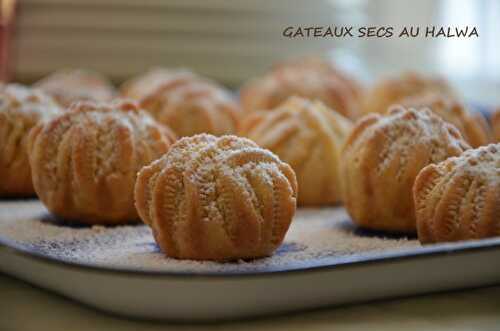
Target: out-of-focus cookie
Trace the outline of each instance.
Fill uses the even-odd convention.
[[[369,229],[396,232],[414,233],[416,228],[412,188],[416,177],[420,170],[429,164],[438,163],[450,157],[459,155],[469,147],[456,128],[428,110],[416,110],[397,107],[384,115],[374,114],[368,115],[357,122],[343,148],[340,176],[342,181],[343,201],[348,212],[356,224]]]
[[[167,256],[176,258],[202,260],[230,260],[263,257],[269,255],[281,244],[288,229],[296,208],[297,185],[293,169],[272,153],[259,147],[248,139],[232,136],[217,137],[204,134],[183,138],[175,143],[167,154],[140,171],[135,189],[136,207],[143,221],[151,227],[156,241]]]
[[[66,112],[34,127],[29,137],[28,147],[34,187],[40,199],[52,213],[63,218],[89,224],[119,224],[137,221],[138,216],[134,206],[133,192],[137,173],[141,168],[166,153],[174,139],[173,133],[164,126],[159,125],[153,118],[130,102],[117,102],[102,104],[85,102],[75,104]]]
[[[422,243],[432,243],[485,238],[496,236],[500,236],[500,144],[493,144],[468,151],[457,157],[450,158],[442,162],[425,167],[417,176],[413,190],[415,203],[418,237]]]
[[[380,80],[371,88],[365,93],[362,104],[362,110],[363,114],[376,113],[383,114],[387,112],[390,106],[399,103],[406,98],[429,93],[436,93],[449,96],[454,96],[455,94],[453,90],[445,80],[437,78],[426,77],[413,72],[409,72],[398,76]]]
[[[39,88],[53,97],[62,107],[68,107],[73,103],[79,101],[83,101],[106,102],[112,100],[116,93],[115,89],[110,80],[98,73],[90,70],[78,69],[63,69],[55,72],[35,83],[35,87]]]
[[[60,112],[59,107],[52,98],[41,91],[17,84],[9,84],[7,85],[0,85],[0,196],[31,196],[35,193],[32,185],[31,174],[27,152],[27,139],[31,128],[40,122],[46,120]]]
[[[179,136],[189,136],[201,133],[209,133],[215,135],[222,135],[236,132],[240,114],[239,107],[227,90],[214,82],[185,70],[174,70],[158,68],[149,71],[144,74],[130,80],[121,87],[123,96],[138,100],[142,108],[148,110],[159,122],[167,125]]]
[[[341,161],[340,150],[352,127],[351,121],[328,108],[319,101],[311,101],[297,97],[291,97],[287,101],[271,112],[254,112],[245,119],[240,134],[254,141],[260,146],[270,150],[279,156],[281,160],[288,163],[295,171],[299,186],[298,205],[326,205],[340,202],[340,185],[338,169]]]
[[[500,142],[500,109],[499,109],[494,113],[492,114],[491,120],[495,142]]]
[[[478,147],[490,143],[490,136],[487,127],[485,129],[485,118],[480,114],[473,114],[460,102],[449,96],[438,93],[432,92],[411,97],[402,100],[400,104],[408,108],[413,108],[417,109],[428,108],[445,121],[454,125],[459,130],[466,141],[473,147]]]
[[[277,64],[273,69],[261,76],[253,79],[246,83],[240,92],[240,99],[242,106],[246,113],[253,111],[268,110],[274,109],[292,96],[298,96],[310,99],[316,99],[321,101],[330,108],[350,119],[358,118],[362,89],[359,83],[329,62],[318,57],[306,57]]]
[[[199,81],[205,79],[198,76],[186,69],[172,69],[157,67],[158,68],[153,68],[126,81],[120,86],[120,93],[122,97],[138,100],[144,100],[148,99],[150,101],[149,108],[155,109],[154,101],[157,99],[157,94],[160,94],[162,89],[167,89],[194,80]]]

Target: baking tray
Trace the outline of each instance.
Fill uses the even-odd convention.
[[[500,284],[500,238],[421,247],[416,238],[401,238],[354,228],[343,208],[299,209],[284,243],[273,257],[251,261],[240,261],[229,263],[182,261],[165,258],[158,249],[148,228],[144,225],[120,227],[90,227],[68,224],[51,216],[37,200],[0,200],[0,271],[103,311],[134,318],[194,321],[232,319],[310,309],[319,307],[463,288]]]

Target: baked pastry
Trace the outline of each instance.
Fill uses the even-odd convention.
[[[216,135],[235,133],[240,112],[238,106],[227,91],[216,83],[185,70],[170,70],[161,68],[151,70],[143,75],[126,82],[122,88],[122,94],[127,97],[133,98],[139,101],[142,108],[146,109],[160,122],[169,126],[179,136],[189,136],[200,133],[208,133]]]
[[[387,115],[373,114],[367,115],[357,122],[343,147],[340,175],[342,182],[343,201],[348,212],[355,223],[368,229],[407,233],[415,233],[416,229],[412,189],[415,178],[420,170],[429,164],[437,163],[453,156],[458,156],[469,147],[457,129],[428,110],[406,109],[400,106],[393,108]]]
[[[106,102],[112,100],[116,93],[115,89],[109,80],[102,75],[94,71],[78,69],[67,69],[57,71],[42,79],[35,83],[35,87],[39,88],[55,98],[58,103],[63,107],[69,107],[73,102],[80,101],[85,101]]]
[[[291,97],[287,101],[271,112],[256,112],[248,117],[244,122],[240,134],[249,138],[263,148],[269,149],[292,167],[296,174],[299,187],[298,205],[326,205],[340,202],[339,176],[340,150],[352,127],[351,121],[328,108],[318,101],[313,102],[299,97]]]
[[[377,82],[372,88],[368,90],[363,99],[362,106],[362,110],[363,114],[376,113],[382,114],[388,111],[388,108],[392,105],[400,103],[404,99],[412,96],[416,96],[428,93],[437,93],[448,96],[454,97],[455,93],[446,81],[442,79],[426,77],[413,72],[409,72],[401,75]]]
[[[152,228],[156,242],[167,256],[183,259],[206,260],[230,260],[263,257],[271,254],[282,242],[295,212],[297,188],[295,176],[290,166],[280,161],[278,157],[247,139],[234,136],[215,137],[211,135],[202,134],[191,137],[184,138],[175,143],[167,154],[140,171],[135,189],[136,206],[142,220]]]
[[[155,108],[154,102],[156,98],[157,93],[160,93],[161,88],[173,87],[179,84],[183,84],[189,81],[209,81],[204,78],[196,75],[192,72],[186,69],[172,69],[157,67],[149,70],[144,73],[125,81],[120,88],[120,94],[124,97],[136,100],[149,99],[150,104],[150,108]]]
[[[500,109],[499,109],[494,113],[493,114],[491,120],[493,131],[495,142],[500,142]]]
[[[432,243],[484,238],[496,236],[500,236],[500,144],[493,144],[464,152],[461,156],[450,158],[440,163],[427,166],[417,176],[413,190],[415,203],[418,237],[421,243]]]
[[[34,187],[40,199],[52,213],[65,219],[90,224],[119,224],[133,222],[139,219],[134,206],[133,192],[137,173],[142,167],[166,153],[174,139],[169,129],[156,123],[147,113],[139,109],[133,102],[117,101],[112,103],[98,104],[87,102],[73,104],[68,111],[46,122],[35,126],[30,134],[28,147]]]
[[[462,103],[449,96],[443,94],[431,92],[403,99],[400,104],[407,108],[413,108],[417,109],[428,108],[445,121],[454,125],[459,130],[466,141],[473,147],[477,147],[488,144],[490,140],[489,134],[484,125],[485,120],[480,113],[473,115],[469,111]]]
[[[316,99],[321,101],[329,107],[346,117],[353,119],[359,116],[359,103],[361,99],[362,90],[359,84],[352,78],[325,60],[315,57],[308,57],[286,62],[277,65],[269,72],[248,82],[240,91],[240,100],[245,112],[274,109],[291,96],[299,96],[310,99]]]
[[[471,113],[471,115],[477,124],[479,124],[482,129],[482,131],[486,134],[487,138],[488,144],[491,143],[495,142],[494,134],[492,128],[492,127],[489,122],[488,117],[484,115],[481,111],[475,111]]]
[[[10,84],[6,85],[2,84],[0,87],[0,175],[0,196],[31,196],[35,193],[32,185],[31,174],[26,147],[28,134],[32,127],[39,122],[47,119],[60,112],[59,107],[52,98],[41,91],[17,84]]]

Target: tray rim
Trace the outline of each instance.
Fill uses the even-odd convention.
[[[429,245],[412,250],[379,253],[375,256],[347,256],[336,263],[316,265],[290,269],[258,271],[232,272],[201,272],[179,271],[151,270],[113,266],[107,266],[89,263],[85,263],[63,259],[46,255],[22,245],[10,239],[0,236],[0,249],[6,249],[14,254],[41,262],[56,265],[60,267],[107,274],[115,274],[115,276],[165,278],[174,278],[178,280],[198,280],[203,278],[208,279],[220,280],[224,279],[255,278],[296,275],[305,273],[330,271],[374,264],[383,264],[444,256],[453,256],[485,251],[498,250],[500,254],[500,237]]]

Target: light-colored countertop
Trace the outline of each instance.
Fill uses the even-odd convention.
[[[301,330],[313,331],[320,330],[363,330],[378,331],[402,330],[409,331],[415,330],[438,331],[451,330],[455,331],[470,330],[500,330],[500,286],[463,291],[429,295],[403,299],[375,302],[365,304],[325,309],[288,315],[219,324],[197,325],[159,323],[128,320],[102,313],[12,278],[0,273],[0,330],[17,331],[70,330],[74,331],[129,330],[139,331],[148,330],[229,330],[233,331],[244,330],[284,330],[288,331]]]

